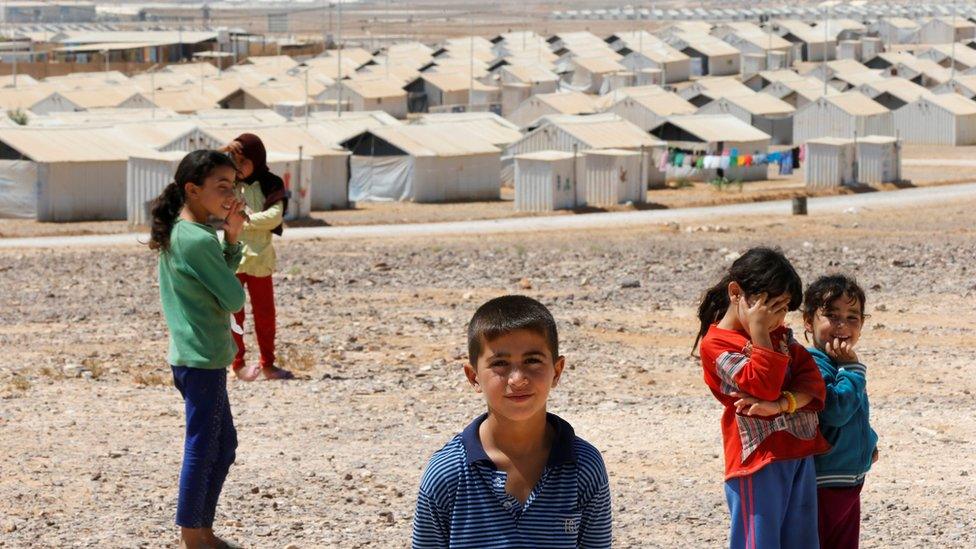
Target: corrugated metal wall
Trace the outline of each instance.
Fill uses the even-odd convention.
[[[328,210],[348,207],[348,194],[347,190],[348,172],[348,162],[349,154],[345,155],[325,155],[312,157],[311,202],[311,209],[315,211]]]
[[[976,115],[968,115],[958,116],[938,106],[923,100],[911,103],[894,112],[893,116],[895,127],[898,137],[906,143],[955,146],[962,145],[970,145],[976,143]]]
[[[416,157],[413,171],[414,183],[412,187],[414,194],[413,200],[417,202],[436,202],[482,200],[497,200],[500,196],[500,178],[501,168],[500,155],[496,153],[462,156],[440,157],[424,156]]]
[[[126,190],[126,219],[130,225],[148,225],[151,219],[149,212],[150,204],[173,179],[177,167],[182,159],[144,158],[129,158],[127,165]]]
[[[898,181],[900,179],[901,165],[900,147],[895,143],[881,144],[858,142],[856,150],[858,170],[857,178],[860,183],[873,184]]]
[[[607,111],[617,115],[646,131],[657,126],[664,118],[651,111],[641,104],[631,99],[626,99],[619,102]]]
[[[579,191],[583,198],[582,203],[588,206],[597,207],[613,206],[627,202],[642,203],[646,201],[646,187],[641,180],[641,153],[627,154],[608,154],[593,151],[582,155]]]
[[[505,151],[505,156],[511,156],[550,150],[574,153],[574,144],[578,147],[576,151],[581,155],[588,149],[584,144],[569,134],[554,126],[550,126],[540,131],[528,134],[520,140],[510,145]],[[644,173],[646,183],[651,186],[663,184],[666,178],[665,173],[657,169],[657,164],[656,160],[667,147],[663,146],[645,147]]]
[[[804,180],[808,189],[824,189],[835,188],[854,182],[854,148],[853,141],[842,145],[808,143],[804,169]]]
[[[124,159],[117,161],[44,163],[38,163],[38,206],[37,217],[38,221],[126,220],[126,175],[127,163]]]
[[[291,193],[284,216],[285,220],[290,220],[308,217],[311,211],[311,198],[312,158],[304,157],[300,164],[297,156],[271,152],[268,156],[267,164],[270,171],[283,179],[286,187]]]
[[[824,137],[852,138],[870,135],[877,135],[894,136],[894,124],[891,112],[868,116],[852,116],[829,102],[819,101],[809,104],[797,112],[794,118],[793,141],[797,144],[802,144],[809,140]]]
[[[575,185],[573,170],[573,157],[552,160],[530,159],[515,159],[515,210],[520,211],[548,211],[575,207]]]

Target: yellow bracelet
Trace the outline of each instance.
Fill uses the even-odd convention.
[[[795,396],[791,392],[787,391],[783,391],[782,394],[788,401],[788,408],[786,412],[788,414],[792,414],[796,412],[797,406],[797,402]]]

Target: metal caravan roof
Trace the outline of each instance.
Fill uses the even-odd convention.
[[[306,156],[337,155],[345,154],[336,147],[325,143],[318,139],[300,123],[290,123],[292,124],[257,127],[252,126],[230,127],[216,127],[202,128],[205,133],[220,142],[228,143],[243,133],[252,133],[259,136],[264,143],[267,150],[283,153],[298,154],[299,147],[303,148],[303,152]]]
[[[660,146],[665,144],[655,137],[648,134],[632,123],[614,114],[602,114],[585,116],[569,115],[553,115],[542,117],[539,125],[532,133],[543,132],[548,124],[557,127],[588,147],[595,149],[618,148],[632,148]]]
[[[833,104],[849,114],[857,116],[868,116],[882,114],[890,112],[887,108],[863,94],[859,92],[849,92],[836,95],[822,97],[821,100],[827,101]]]
[[[106,161],[124,161],[130,156],[147,152],[150,147],[132,142],[125,134],[112,128],[10,128],[0,127],[0,141],[30,160],[37,162],[83,162]]]
[[[686,115],[669,117],[649,132],[655,135],[665,125],[670,124],[706,143],[717,142],[748,142],[770,140],[771,136],[759,130],[731,115]]]
[[[500,149],[477,136],[467,135],[452,124],[432,124],[424,125],[387,126],[374,128],[365,131],[344,141],[341,145],[348,149],[354,148],[356,142],[361,138],[371,135],[412,156],[435,157],[463,156],[489,154],[500,154]]]
[[[514,124],[495,114],[490,113],[441,113],[424,115],[414,121],[415,124],[426,125],[454,125],[458,131],[468,135],[473,135],[498,147],[502,148],[522,138],[522,134]]]
[[[922,99],[938,106],[955,115],[971,115],[976,114],[976,102],[956,93],[933,95],[923,97]]]

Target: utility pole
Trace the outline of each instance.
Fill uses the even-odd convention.
[[[469,14],[469,30],[470,34],[469,39],[469,87],[468,112],[473,112],[474,72],[474,59],[473,55],[474,43],[474,23],[473,10]]]
[[[825,2],[824,5],[824,18],[823,22],[824,28],[824,40],[825,38],[824,47],[825,49],[821,64],[823,85],[823,95],[827,96],[827,82],[826,51],[829,33],[828,32],[828,14],[829,4]]]
[[[342,110],[343,93],[342,72],[342,51],[343,47],[342,40],[342,0],[337,0],[338,9],[337,48],[338,80],[337,79],[338,90],[337,117],[341,118]]]
[[[951,71],[950,82],[954,84],[955,73],[956,69],[955,64],[955,53],[957,37],[956,26],[956,20],[958,8],[956,1],[953,0],[952,5],[953,12],[952,16],[951,43]]]

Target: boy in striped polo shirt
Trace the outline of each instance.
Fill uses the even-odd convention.
[[[479,307],[468,326],[469,363],[463,369],[473,388],[484,397],[489,411],[476,419],[431,458],[421,480],[413,529],[413,548],[603,548],[611,545],[611,507],[608,476],[599,450],[575,435],[572,425],[547,411],[548,393],[558,382],[566,361],[558,352],[558,337],[554,319],[544,305],[526,296],[501,296]]]

